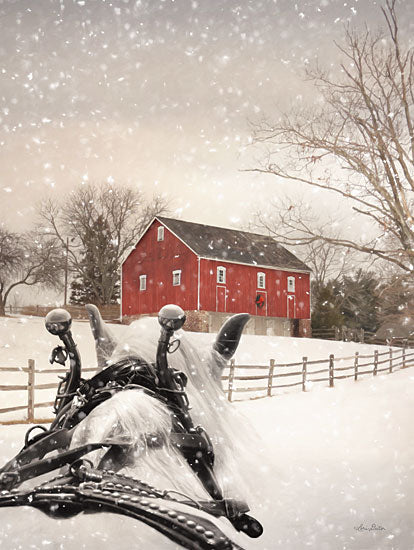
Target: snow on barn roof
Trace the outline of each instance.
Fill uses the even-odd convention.
[[[287,269],[310,272],[310,268],[278,243],[271,237],[233,229],[212,226],[157,216],[158,220],[181,240],[199,256],[205,258],[265,267]]]

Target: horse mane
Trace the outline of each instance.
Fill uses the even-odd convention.
[[[170,366],[185,373],[188,380],[186,389],[190,404],[192,418],[195,424],[203,426],[211,438],[215,453],[215,472],[226,496],[245,499],[249,490],[245,468],[240,468],[241,458],[247,458],[251,446],[257,439],[249,425],[249,421],[236,411],[234,405],[228,402],[217,377],[226,363],[212,347],[210,342],[200,346],[199,340],[196,342],[192,334],[179,329],[175,336],[181,341],[178,350],[168,356]],[[126,328],[118,343],[110,360],[110,365],[128,356],[136,356],[150,363],[154,362],[159,334],[159,325],[156,318],[148,317],[134,322]],[[128,416],[128,411],[120,410],[119,414]],[[123,424],[127,425],[127,419]]]

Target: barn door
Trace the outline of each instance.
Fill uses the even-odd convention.
[[[287,317],[291,319],[292,319],[296,318],[296,302],[295,295],[291,294],[287,294]]]
[[[226,287],[222,286],[217,286],[216,289],[216,311],[219,312],[226,312],[227,292],[227,291]]]

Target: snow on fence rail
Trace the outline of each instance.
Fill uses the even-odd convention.
[[[360,376],[370,374],[375,376],[379,373],[386,372],[391,373],[396,370],[406,368],[414,365],[414,350],[402,348],[396,349],[391,347],[384,351],[375,350],[374,354],[368,355],[357,352],[352,356],[336,358],[332,353],[329,358],[309,361],[307,357],[303,357],[301,361],[292,363],[276,363],[275,359],[270,360],[269,365],[236,365],[233,359],[227,368],[228,374],[222,375],[222,381],[228,383],[224,389],[229,401],[241,401],[247,399],[257,399],[274,395],[273,390],[297,387],[301,387],[302,391],[310,389],[313,383],[322,382],[328,382],[330,387],[334,387],[335,381],[353,377],[356,382]],[[35,374],[66,374],[67,369],[35,369],[35,360],[29,359],[27,367],[0,367],[0,372],[27,373],[27,384],[18,384],[0,385],[0,392],[19,391],[27,391],[27,399],[24,405],[13,406],[0,409],[0,414],[27,410],[27,419],[0,421],[0,424],[19,423],[31,423],[50,422],[51,418],[43,419],[35,418],[35,409],[54,406],[54,401],[35,402],[35,390],[57,389],[58,382],[35,384]],[[251,395],[241,399],[233,398],[238,393]],[[82,372],[96,371],[96,368],[83,368]],[[258,374],[250,374],[251,371],[262,371]],[[284,383],[274,383],[280,381]]]

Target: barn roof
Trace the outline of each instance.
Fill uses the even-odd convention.
[[[312,271],[306,265],[272,238],[268,236],[237,230],[206,225],[163,217],[156,217],[159,221],[180,239],[199,256],[205,258],[274,268],[289,269],[301,271]]]

